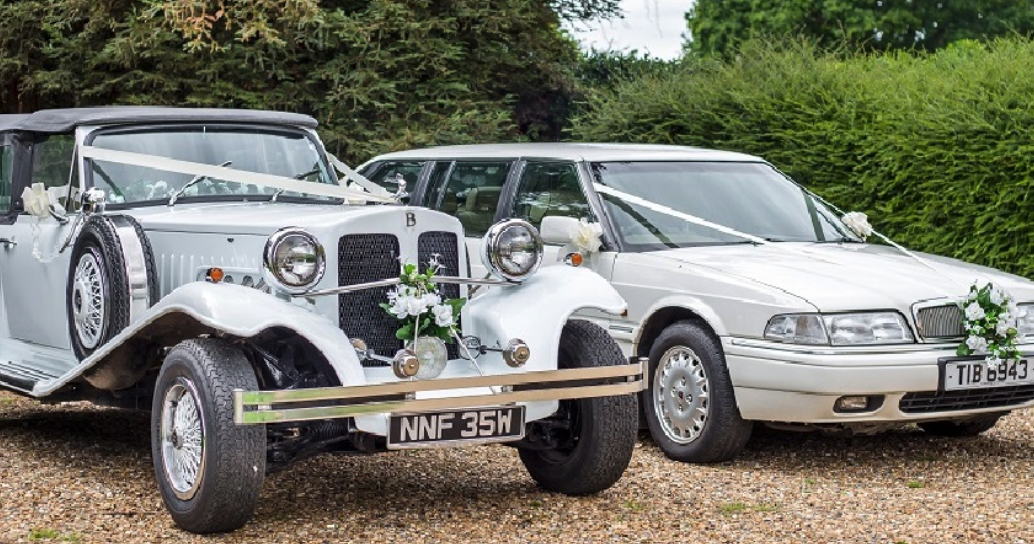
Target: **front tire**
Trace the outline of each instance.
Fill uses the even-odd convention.
[[[165,359],[156,384],[152,406],[151,425],[152,454],[157,481],[165,505],[178,527],[194,533],[228,532],[242,526],[252,517],[265,476],[266,438],[264,425],[238,426],[233,422],[233,389],[258,390],[255,373],[241,350],[224,341],[212,339],[195,339],[182,342],[171,349]]]
[[[917,425],[927,433],[932,435],[946,437],[970,437],[979,435],[993,428],[1005,413],[995,413],[984,415],[979,417],[958,421],[949,420],[920,423]]]
[[[654,441],[670,459],[692,463],[710,463],[730,460],[742,451],[751,435],[752,424],[742,419],[737,407],[732,384],[720,345],[711,332],[694,321],[679,321],[667,327],[654,342],[650,350],[649,384],[643,395],[642,401],[649,430]]]
[[[532,477],[543,489],[570,495],[582,495],[600,492],[610,487],[620,479],[630,462],[634,450],[637,432],[638,410],[636,395],[628,395],[560,401],[558,413],[550,418],[552,438],[557,442],[554,448],[519,449],[519,457]],[[562,331],[559,353],[559,368],[581,368],[627,364],[620,349],[604,330],[592,323],[580,320],[571,320],[566,323]]]

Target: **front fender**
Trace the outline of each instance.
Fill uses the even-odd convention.
[[[625,301],[605,279],[591,270],[566,266],[550,266],[542,268],[534,275],[520,285],[492,288],[486,293],[471,300],[465,305],[462,314],[463,334],[477,336],[485,346],[505,346],[508,340],[517,336],[527,344],[531,351],[531,358],[523,370],[552,370],[556,368],[556,362],[562,328],[571,315],[580,309],[591,308],[618,315],[627,309]]]
[[[272,328],[287,328],[304,338],[327,357],[335,371],[340,382],[345,385],[361,385],[366,383],[358,358],[347,336],[330,319],[255,289],[232,284],[215,284],[204,282],[192,282],[177,288],[90,356],[85,359],[72,371],[58,379],[38,383],[33,391],[33,396],[46,396],[80,375],[97,386],[113,389],[130,386],[117,383],[119,373],[132,362],[134,340],[163,337],[182,333],[178,329],[185,323],[200,324],[203,328],[241,338],[249,338]],[[118,384],[105,387],[105,383]],[[111,371],[103,370],[110,365]]]

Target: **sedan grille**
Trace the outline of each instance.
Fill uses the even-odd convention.
[[[339,294],[339,327],[351,338],[362,338],[377,354],[392,357],[402,346],[402,342],[394,337],[399,322],[378,305],[387,301],[387,294],[392,287],[380,287]],[[399,275],[400,246],[398,238],[389,234],[358,234],[343,236],[339,242],[339,286],[345,286],[393,278]],[[387,363],[376,361],[364,361],[362,366],[387,366]]]
[[[919,309],[916,314],[918,329],[922,337],[938,339],[960,338],[965,335],[962,320],[962,311],[956,304],[928,307]]]
[[[1034,385],[1015,386],[983,389],[964,390],[937,392],[915,392],[904,395],[899,404],[900,410],[905,413],[916,414],[986,408],[1007,407],[1021,404],[1034,400]]]

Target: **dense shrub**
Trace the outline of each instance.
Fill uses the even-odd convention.
[[[1034,215],[1030,198],[1034,181],[1034,43],[1012,40],[983,45],[964,41],[930,55],[899,54],[846,57],[798,43],[780,46],[756,42],[747,44],[731,62],[686,59],[676,73],[656,73],[616,86],[613,92],[592,97],[587,112],[574,121],[573,136],[580,140],[651,142],[714,147],[759,155],[842,208],[866,211],[875,227],[903,244],[919,250],[948,255],[1034,277]]]

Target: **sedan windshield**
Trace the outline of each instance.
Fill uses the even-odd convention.
[[[217,126],[177,126],[104,132],[96,135],[90,144],[98,148],[135,153],[208,165],[222,166],[232,170],[273,175],[316,183],[337,184],[312,138],[304,132],[287,130]],[[271,198],[279,192],[282,198],[302,197],[299,193],[286,192],[256,184],[241,183],[169,171],[156,167],[91,159],[92,186],[106,190],[108,202],[114,204],[168,201],[173,195],[180,193],[178,198],[205,197],[220,199]],[[326,201],[327,197],[313,197]]]
[[[598,191],[620,237],[630,249],[647,249],[749,242],[749,238],[737,234],[742,233],[773,242],[796,242],[859,241],[839,220],[832,211],[768,165],[760,163],[708,162],[608,162],[591,164],[596,183],[605,186]]]

